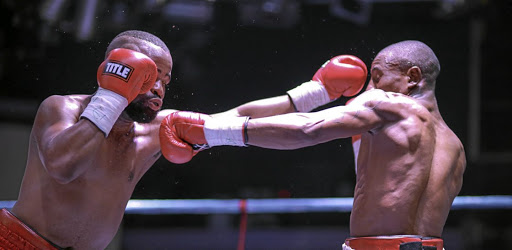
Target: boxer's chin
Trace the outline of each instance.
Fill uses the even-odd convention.
[[[125,109],[126,114],[134,121],[140,123],[149,123],[155,119],[158,113],[158,110],[154,110],[148,106],[148,104],[147,100],[137,98],[137,99],[131,102]]]

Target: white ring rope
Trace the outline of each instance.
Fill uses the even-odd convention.
[[[239,214],[241,211],[241,205],[242,199],[155,199],[151,200],[139,199],[133,199],[128,202],[125,212],[127,214]],[[279,213],[304,213],[339,212],[351,212],[352,206],[353,198],[346,197],[344,198],[289,198],[267,199],[246,199],[246,212],[250,214]],[[504,195],[495,195],[493,196],[460,196],[456,197],[452,205],[452,210],[500,209],[512,209],[512,196]],[[12,208],[16,201],[11,200],[9,201],[0,201],[0,207]]]

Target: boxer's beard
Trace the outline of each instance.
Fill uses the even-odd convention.
[[[157,115],[158,111],[156,111],[150,108],[147,104],[149,99],[156,97],[157,96],[148,96],[144,95],[146,96],[139,96],[128,105],[125,109],[126,112],[129,117],[134,121],[140,123],[149,123],[155,119]]]

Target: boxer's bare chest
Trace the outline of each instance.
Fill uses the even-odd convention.
[[[115,134],[110,135],[97,153],[97,158],[94,170],[91,174],[95,175],[99,178],[107,178],[112,181],[131,182],[133,181],[138,170],[138,168],[142,167],[140,163],[140,157],[144,157],[138,150],[137,140],[133,134],[128,133],[123,135]]]

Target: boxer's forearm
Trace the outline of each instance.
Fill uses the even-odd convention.
[[[75,124],[53,135],[50,129],[39,142],[39,146],[40,156],[47,171],[55,180],[63,184],[68,183],[75,179],[86,171],[92,165],[90,161],[100,148],[101,144],[105,142],[104,133],[97,129],[95,125],[86,119],[81,119]]]
[[[330,141],[336,139],[345,138],[361,134],[374,128],[380,124],[380,118],[371,111],[365,108],[354,107],[349,109],[344,106],[335,107],[316,112],[304,113],[294,113],[256,119],[250,119],[246,129],[247,137],[246,144],[260,147],[276,149],[294,149],[306,147]]]
[[[318,119],[310,113],[296,113],[250,120],[247,129],[247,144],[250,145],[266,148],[286,150],[296,149],[315,145],[327,141],[327,137],[318,132],[322,129],[323,118]]]
[[[267,117],[270,116],[295,112],[294,106],[287,95],[280,96],[262,99],[253,101],[246,103],[228,111],[222,113],[214,114],[213,117],[218,117],[226,115],[237,116],[247,116],[253,118]]]

